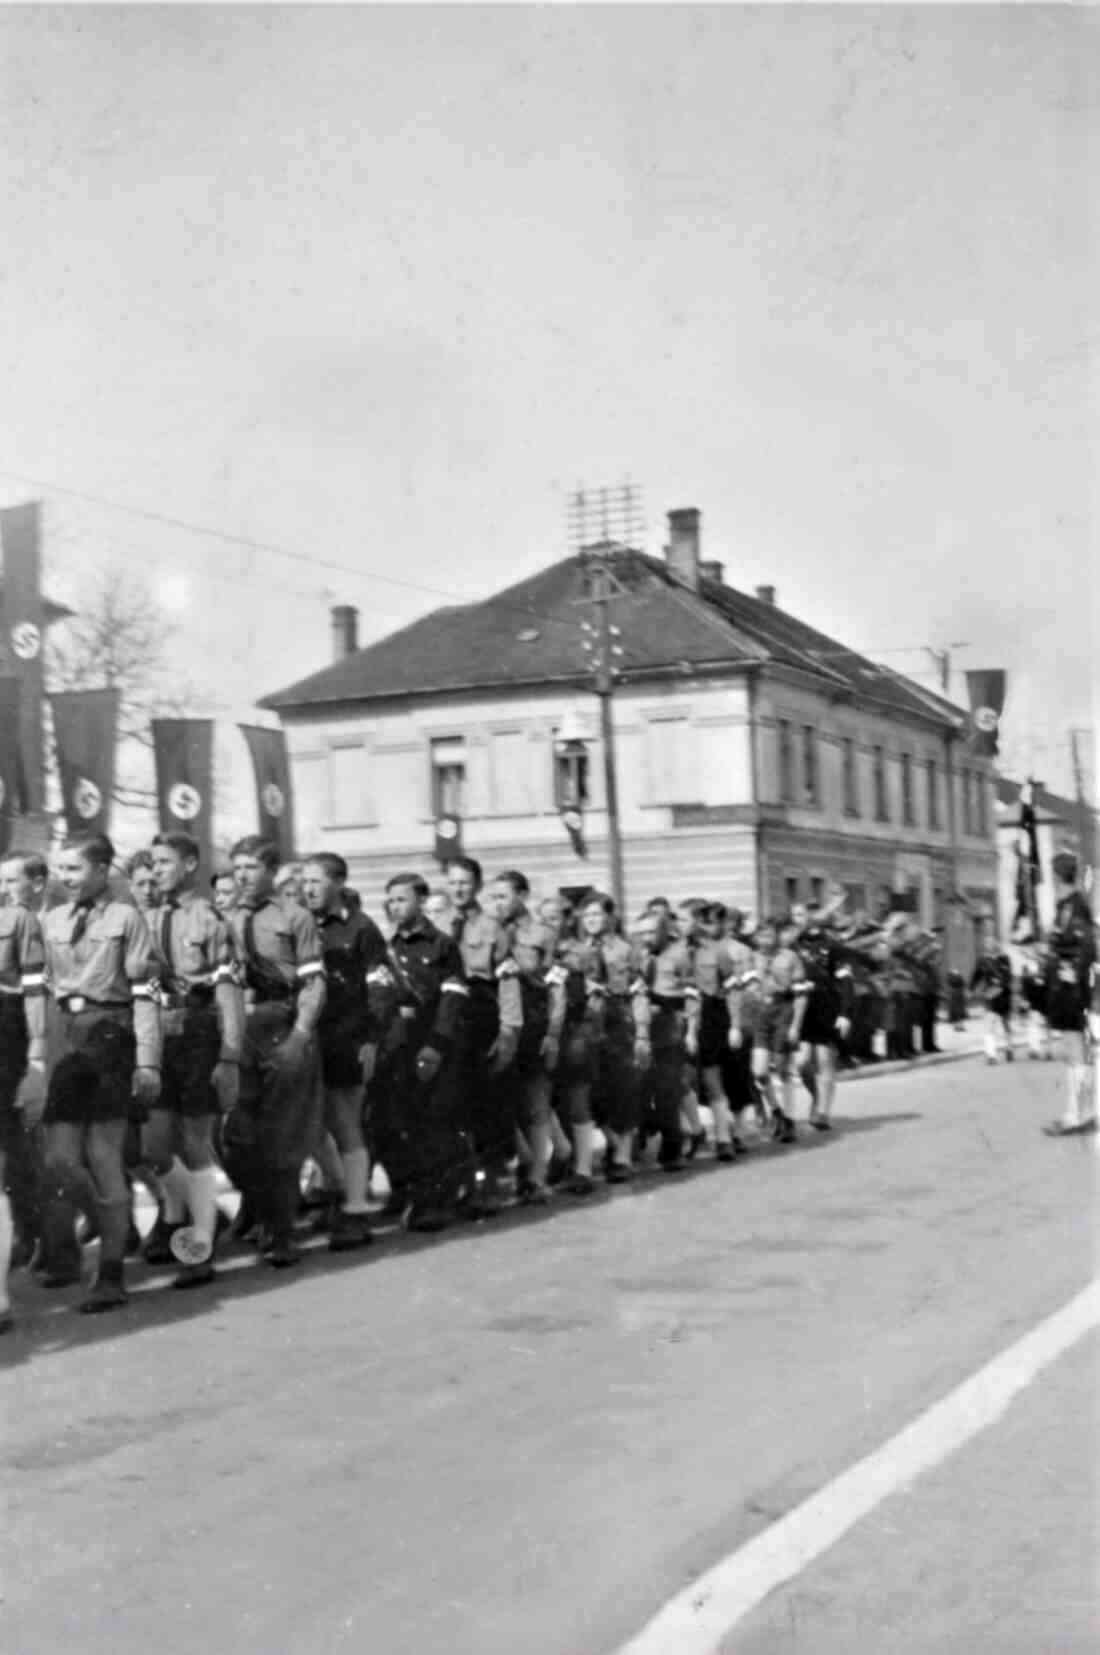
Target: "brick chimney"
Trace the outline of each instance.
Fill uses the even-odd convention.
[[[777,591],[775,586],[771,584],[765,584],[756,586],[756,596],[760,601],[773,607],[777,607]]]
[[[347,605],[341,605],[331,608],[332,645],[334,662],[339,662],[358,650],[358,627],[359,613],[357,608]]]
[[[677,581],[693,591],[698,591],[700,572],[700,511],[696,508],[680,508],[668,511],[669,543],[666,549],[666,561],[670,572]]]
[[[699,565],[699,572],[702,577],[718,584],[724,584],[724,563],[718,560],[708,559],[701,559]]]

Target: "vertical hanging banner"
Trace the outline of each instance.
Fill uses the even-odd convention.
[[[213,866],[213,721],[209,719],[154,718],[151,722],[155,762],[159,827],[162,832],[181,831],[190,835],[199,845],[201,870],[208,874]]]
[[[973,752],[985,756],[994,756],[999,752],[998,737],[1000,718],[1004,707],[1006,691],[1006,675],[1004,670],[967,671],[966,676],[971,708],[971,724],[970,745]]]
[[[292,858],[295,850],[293,807],[285,731],[241,724],[239,728],[247,743],[255,776],[260,834],[277,845],[284,861]]]
[[[576,806],[566,806],[561,809],[560,816],[569,838],[574,853],[581,859],[587,858],[588,853],[584,830],[584,819],[582,810]]]
[[[65,819],[69,835],[109,833],[115,774],[117,724],[120,698],[118,689],[55,693],[49,697]]]
[[[444,869],[451,860],[464,855],[462,825],[462,819],[455,813],[443,813],[436,818],[434,829],[434,857]]]
[[[3,586],[2,619],[5,651],[22,686],[18,718],[24,814],[38,814],[44,809],[43,675],[44,611],[41,589],[40,506],[35,502],[0,510],[0,538],[3,560]]]
[[[15,819],[20,809],[22,792],[19,717],[21,682],[16,675],[0,676],[0,855],[6,853],[13,841]]]

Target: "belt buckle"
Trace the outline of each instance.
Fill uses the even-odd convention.
[[[67,1009],[72,1014],[78,1014],[82,1012],[86,1009],[87,1002],[84,996],[70,996],[67,1000]]]

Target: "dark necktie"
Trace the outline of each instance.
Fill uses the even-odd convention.
[[[451,925],[451,935],[456,944],[461,945],[468,917],[465,911],[460,910],[453,919]]]
[[[92,909],[94,905],[91,901],[82,901],[75,905],[76,909],[73,927],[70,938],[70,945],[75,947],[84,936]]]
[[[171,973],[173,967],[173,958],[171,948],[173,918],[179,904],[173,899],[169,899],[164,904],[161,919],[159,944],[161,953]]]
[[[595,981],[605,985],[608,981],[608,973],[605,946],[605,938],[601,936],[595,940],[594,953],[594,973]]]
[[[243,932],[243,946],[247,965],[254,966],[259,965],[259,956],[255,939],[255,920],[258,910],[248,906],[244,911]]]

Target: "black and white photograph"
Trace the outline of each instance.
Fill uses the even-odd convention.
[[[1100,687],[1100,12],[1093,4],[0,3],[0,1650],[9,1655],[1058,1655],[1100,1650]]]

